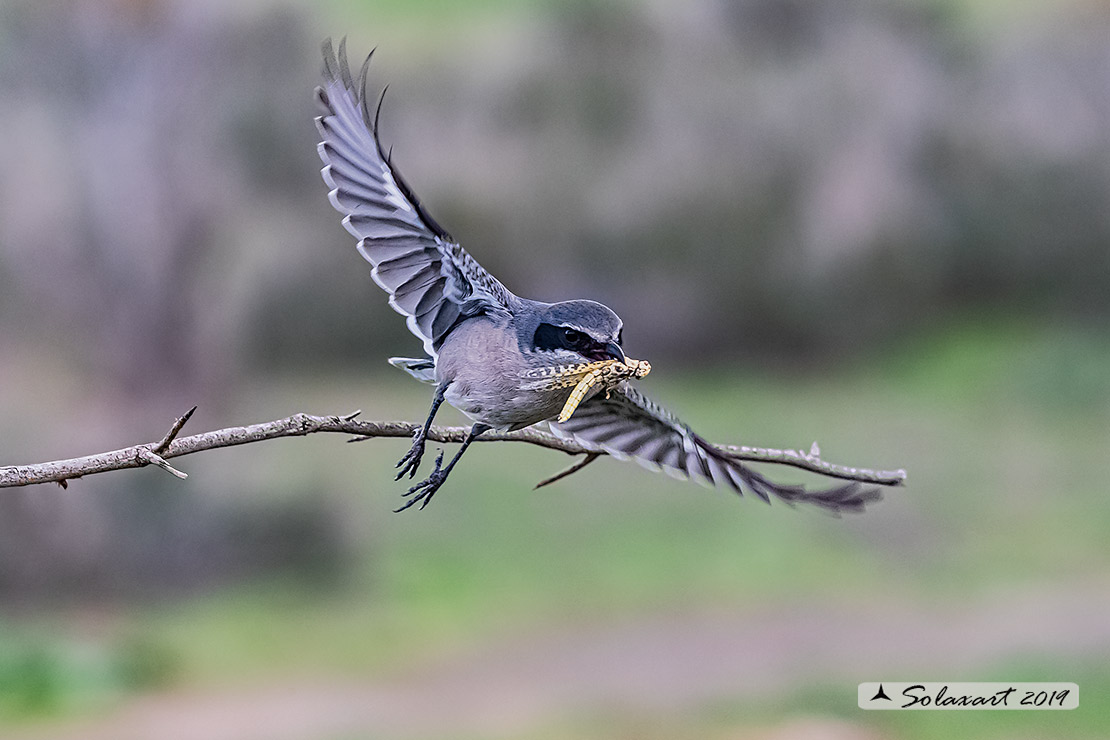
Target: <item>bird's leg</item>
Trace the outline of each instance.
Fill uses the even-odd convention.
[[[472,427],[470,432],[461,445],[459,450],[446,466],[441,468],[443,457],[442,450],[437,457],[434,470],[428,478],[408,490],[404,495],[410,499],[395,511],[400,512],[420,502],[420,509],[425,508],[432,498],[445,481],[455,465],[465,452],[470,443],[481,434],[490,429],[486,424],[476,423]]]
[[[424,450],[428,433],[438,409],[444,400],[444,396],[449,383],[438,384],[428,416],[423,426],[414,432],[412,445],[409,450],[395,466],[400,469],[394,480],[399,480],[407,473],[411,479],[419,467]]]

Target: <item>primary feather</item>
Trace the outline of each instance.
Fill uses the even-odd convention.
[[[471,257],[427,214],[381,144],[376,114],[371,118],[365,92],[369,56],[356,82],[352,77],[342,41],[336,54],[329,39],[324,44],[324,85],[316,90],[323,113],[315,119],[322,140],[317,148],[324,165],[321,175],[331,190],[328,199],[344,215],[343,224],[358,240],[358,252],[373,265],[371,276],[389,295],[390,306],[407,318],[407,325],[433,359],[446,334],[464,317],[508,311],[518,299]]]
[[[727,486],[739,494],[755,495],[768,503],[772,496],[791,504],[804,503],[812,504],[834,513],[845,511],[862,511],[866,505],[881,498],[876,487],[866,487],[854,482],[824,490],[808,491],[802,486],[776,484],[728,455],[698,435],[679,420],[624,382],[607,394],[599,394],[580,406],[567,421],[549,424],[556,435],[571,438],[588,448],[603,450],[620,459],[634,459],[649,468],[660,469],[678,477],[689,477],[706,484]]]

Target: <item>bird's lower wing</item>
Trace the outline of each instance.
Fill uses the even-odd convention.
[[[619,459],[633,459],[650,469],[661,470],[677,477],[691,478],[707,484],[728,486],[739,494],[754,494],[768,503],[773,496],[790,504],[803,503],[813,504],[833,513],[845,511],[862,511],[866,505],[880,498],[880,490],[853,482],[827,489],[810,491],[801,486],[776,484],[730,456],[695,433],[688,427],[625,382],[606,395],[600,394],[581,405],[567,422],[550,422],[555,435],[575,440],[588,448],[602,450]]]

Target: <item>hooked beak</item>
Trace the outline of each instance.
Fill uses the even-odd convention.
[[[627,363],[626,357],[621,347],[616,342],[609,342],[604,346],[604,351],[608,354],[610,358],[619,360],[623,363]]]

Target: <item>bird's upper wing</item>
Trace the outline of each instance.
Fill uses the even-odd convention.
[[[325,165],[322,170],[332,204],[344,215],[343,224],[358,240],[358,251],[373,265],[372,278],[390,294],[389,305],[407,317],[407,326],[424,344],[426,351],[434,357],[441,341],[462,316],[509,311],[517,298],[484,269],[427,214],[382,147],[378,133],[377,116],[371,117],[365,92],[368,57],[356,84],[350,72],[343,41],[336,54],[329,39],[323,43],[324,84],[315,91],[323,112],[315,120],[322,139],[317,149]]]
[[[808,491],[802,486],[776,484],[728,455],[695,433],[687,426],[641,394],[625,382],[609,393],[609,397],[599,394],[580,406],[566,423],[551,422],[550,426],[557,436],[571,438],[589,448],[602,450],[620,459],[633,459],[652,469],[661,469],[678,477],[691,477],[704,483],[726,485],[740,494],[753,494],[768,502],[774,496],[788,503],[811,503],[834,513],[845,511],[860,511],[868,504],[881,498],[878,489],[854,482],[824,490]]]

